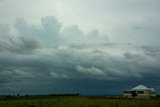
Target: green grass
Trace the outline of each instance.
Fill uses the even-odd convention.
[[[66,96],[62,97],[57,97],[38,99],[16,99],[12,99],[0,101],[0,107],[160,107],[160,99],[116,99],[100,98],[98,97],[96,98],[80,96]]]

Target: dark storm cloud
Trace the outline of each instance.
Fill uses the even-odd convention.
[[[56,18],[51,16],[41,18],[41,25],[32,25],[28,24],[24,19],[20,19],[16,20],[15,25],[17,31],[16,35],[10,32],[9,26],[1,24],[0,27],[0,76],[1,76],[0,83],[2,86],[1,91],[2,93],[5,89],[13,92],[17,92],[32,93],[36,92],[36,87],[39,87],[41,89],[36,93],[63,92],[87,92],[91,91],[94,93],[103,87],[106,91],[108,86],[109,86],[115,82],[120,83],[117,81],[131,81],[135,79],[138,81],[142,82],[146,79],[150,80],[154,78],[154,76],[156,80],[160,75],[159,70],[160,72],[160,46],[136,46],[128,44],[119,44],[109,43],[108,38],[104,35],[100,35],[98,31],[94,30],[89,33],[85,35],[75,24],[75,26],[67,27],[62,29],[62,25]]]

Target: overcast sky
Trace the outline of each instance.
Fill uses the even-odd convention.
[[[94,94],[121,94],[124,89],[130,88],[140,84],[143,84],[155,88],[160,91],[159,81],[160,73],[160,44],[159,46],[160,38],[160,0],[0,0],[0,94],[14,94],[18,93],[25,94],[36,94],[59,93],[71,93]]]

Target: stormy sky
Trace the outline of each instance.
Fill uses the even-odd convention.
[[[12,0],[0,0],[0,94],[38,94],[61,93],[78,93],[88,95],[122,94],[123,90],[128,89],[140,84],[147,85],[145,86],[156,88],[157,92],[160,92],[160,44],[159,46],[160,40],[160,0],[88,0]]]

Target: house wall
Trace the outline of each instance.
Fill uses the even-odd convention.
[[[142,92],[142,89],[140,94],[139,92],[141,91],[135,91],[137,95],[137,96],[134,97],[136,98],[145,98],[156,97],[156,95],[154,91],[146,90]],[[127,98],[133,98],[132,94],[133,91],[130,92],[132,93],[127,92],[128,93],[124,93],[124,97]]]

